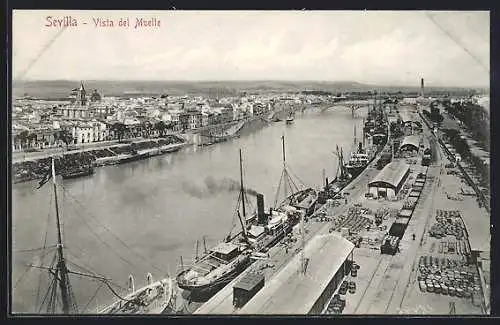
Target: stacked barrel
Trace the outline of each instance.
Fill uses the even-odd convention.
[[[419,272],[417,278],[421,292],[433,293],[438,294],[453,296],[466,299],[471,299],[475,305],[479,305],[482,300],[480,279],[477,270],[473,265],[469,265],[465,258],[459,259],[441,258],[433,256],[421,256],[419,262]]]

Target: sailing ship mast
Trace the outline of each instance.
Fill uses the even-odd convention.
[[[54,275],[54,280],[58,282],[61,293],[62,310],[64,314],[70,314],[70,308],[76,309],[76,304],[73,303],[74,299],[72,293],[71,285],[69,280],[68,271],[64,255],[61,224],[59,212],[58,202],[57,195],[56,178],[55,167],[54,159],[52,157],[52,173],[53,187],[55,202],[55,207],[57,230],[57,256],[58,262],[55,270],[50,272]]]
[[[248,241],[246,226],[246,216],[245,197],[245,193],[243,181],[243,175],[242,156],[242,152],[240,148],[239,152],[240,164],[240,195],[242,206],[242,210],[243,218],[240,214],[238,210],[238,215],[242,228],[242,233],[246,241]]]
[[[282,150],[283,162],[283,166],[284,180],[283,178],[284,186],[284,198],[287,198],[288,196],[287,190],[288,184],[288,175],[286,167],[286,163],[285,144],[285,139],[283,134],[282,136]]]

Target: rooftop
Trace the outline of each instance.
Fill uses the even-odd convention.
[[[267,283],[244,307],[237,311],[238,314],[308,314],[311,310],[315,303],[337,271],[342,265],[354,248],[354,245],[346,239],[337,235],[331,234],[325,235],[315,236],[307,245],[305,249],[305,255],[309,260],[307,266],[306,275],[299,273],[301,266],[300,254],[298,254],[277,274],[271,279],[266,281]]]
[[[417,135],[409,135],[411,136],[406,136],[403,140],[400,146],[401,148],[406,145],[408,145],[412,146],[418,150],[422,137]]]
[[[409,170],[409,165],[402,160],[394,160],[383,168],[377,175],[369,184],[369,186],[374,186],[379,185],[376,183],[384,183],[396,188],[400,183],[403,179],[406,174]]]

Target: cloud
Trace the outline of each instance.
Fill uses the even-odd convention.
[[[32,79],[192,79],[283,79],[306,80],[350,80],[364,82],[413,84],[423,74],[430,83],[452,85],[489,83],[489,73],[472,58],[471,54],[489,67],[489,14],[485,12],[447,12],[431,13],[440,26],[435,25],[424,12],[330,12],[326,11],[306,12],[122,12],[97,12],[75,11],[71,12],[15,11],[13,17],[13,71],[15,75],[27,67],[34,58],[40,57],[26,76]],[[41,57],[40,52],[57,33],[57,29],[41,28],[48,13],[61,16],[69,15],[84,20],[99,17],[116,19],[123,16],[136,17],[157,17],[161,22],[161,28],[138,30],[115,28],[96,28],[91,25],[68,28]],[[447,32],[454,35],[452,40]]]

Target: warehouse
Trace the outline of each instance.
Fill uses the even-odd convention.
[[[239,314],[319,314],[323,311],[331,297],[348,272],[351,264],[354,245],[343,237],[333,234],[315,236],[305,247],[304,255],[307,261],[304,274],[300,272],[302,266],[301,253],[297,254],[282,270],[266,282],[265,286],[261,289],[240,309],[235,312]]]
[[[401,160],[397,160],[399,161],[394,161],[384,167],[379,173],[368,185],[369,191],[374,198],[385,197],[386,199],[393,200],[396,196],[404,183],[409,174],[410,168],[408,164]]]
[[[421,137],[422,136],[415,136],[411,135],[413,136],[406,136],[403,140],[400,146],[400,151],[411,151],[418,152],[420,147]]]

